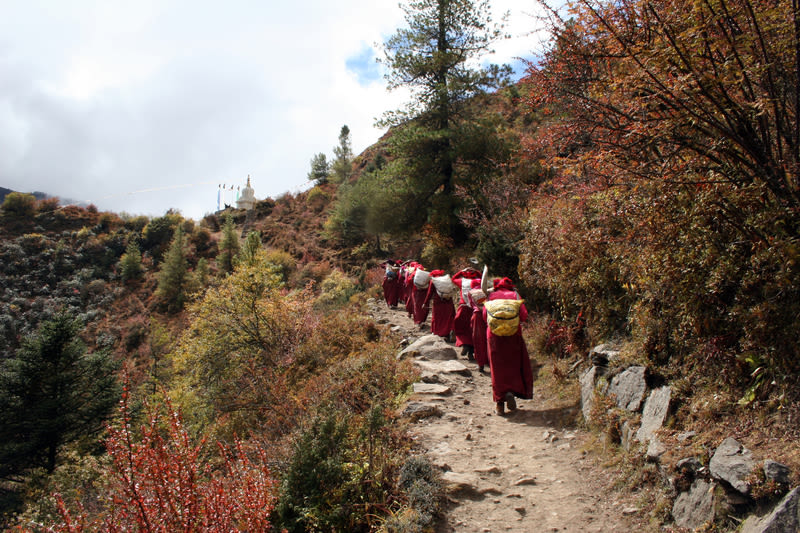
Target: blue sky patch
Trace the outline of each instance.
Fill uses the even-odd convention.
[[[360,85],[366,86],[380,79],[381,77],[379,66],[376,61],[376,55],[374,49],[365,43],[362,43],[361,50],[356,54],[350,57],[346,61],[346,66],[347,70],[355,74]]]

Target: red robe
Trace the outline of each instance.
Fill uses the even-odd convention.
[[[390,280],[385,274],[382,284],[384,297],[388,307],[395,307],[398,303],[402,286],[400,280],[399,275]]]
[[[474,350],[474,355],[476,362],[479,366],[490,365],[488,354],[487,341],[487,325],[483,315],[483,307],[480,306],[473,310],[471,317],[471,327]]]
[[[424,323],[427,319],[430,308],[425,300],[427,295],[427,288],[421,289],[416,287],[412,282],[413,322],[418,325]]]
[[[404,291],[405,307],[409,317],[413,317],[413,294],[414,290],[413,279],[413,274],[406,273],[405,278],[405,284],[403,288]]]
[[[495,336],[487,326],[486,330],[488,354],[491,370],[491,375],[493,398],[495,402],[504,401],[506,392],[511,392],[514,396],[524,399],[532,399],[533,391],[533,378],[531,365],[526,346],[521,333],[521,327],[513,336]],[[519,299],[516,291],[503,288],[498,288],[488,296],[487,300],[504,299]],[[520,323],[527,320],[527,310],[523,304],[520,308]],[[485,306],[482,312],[484,321],[488,320]]]
[[[471,280],[470,288],[480,288],[480,273],[474,270],[462,270],[455,274],[452,279],[459,291],[459,304],[454,321],[454,329],[457,347],[462,345],[473,346],[471,322],[471,318],[473,311],[468,302],[464,299],[462,279],[467,279]]]
[[[442,298],[438,293],[432,281],[429,285],[424,304],[429,305],[431,301],[433,302],[432,309],[431,332],[441,337],[448,337],[453,328],[455,313],[455,309],[451,298]]]

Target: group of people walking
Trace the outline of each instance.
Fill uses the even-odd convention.
[[[532,399],[533,381],[531,364],[519,324],[526,321],[528,313],[511,280],[506,277],[493,280],[490,285],[486,270],[482,273],[472,267],[464,268],[451,276],[443,270],[428,271],[417,261],[398,262],[390,259],[380,265],[386,268],[382,284],[385,301],[393,309],[402,303],[415,324],[422,328],[431,314],[431,332],[462,348],[461,354],[476,362],[481,373],[488,366],[491,374],[492,390],[497,413],[501,415],[516,409],[516,398]]]

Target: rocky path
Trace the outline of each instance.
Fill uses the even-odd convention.
[[[591,437],[575,426],[580,400],[548,400],[535,391],[532,401],[518,400],[518,410],[501,417],[494,414],[489,373],[479,373],[476,366],[452,350],[453,360],[445,354],[452,345],[441,342],[431,344],[426,355],[412,349],[406,353],[422,371],[422,383],[417,384],[406,411],[420,414],[412,429],[414,437],[433,463],[441,468],[448,487],[448,509],[438,532],[544,532],[551,531],[586,532],[648,531],[642,512],[634,500],[620,501],[610,489],[614,473],[606,472],[585,449]],[[420,331],[401,309],[389,310],[382,301],[370,302],[370,310],[378,324],[384,324],[410,343],[434,340],[427,329]]]

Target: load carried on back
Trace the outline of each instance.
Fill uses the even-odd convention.
[[[523,303],[523,299],[496,299],[484,301],[484,306],[487,312],[487,323],[489,328],[494,335],[501,336],[511,336],[517,333],[519,328],[520,316],[520,308]]]
[[[452,298],[455,288],[450,275],[445,273],[444,275],[431,277],[431,280],[437,293],[441,298],[446,299]]]
[[[430,277],[430,272],[424,270],[420,268],[417,268],[414,274],[413,282],[415,286],[419,289],[427,289],[430,283],[431,275]]]

